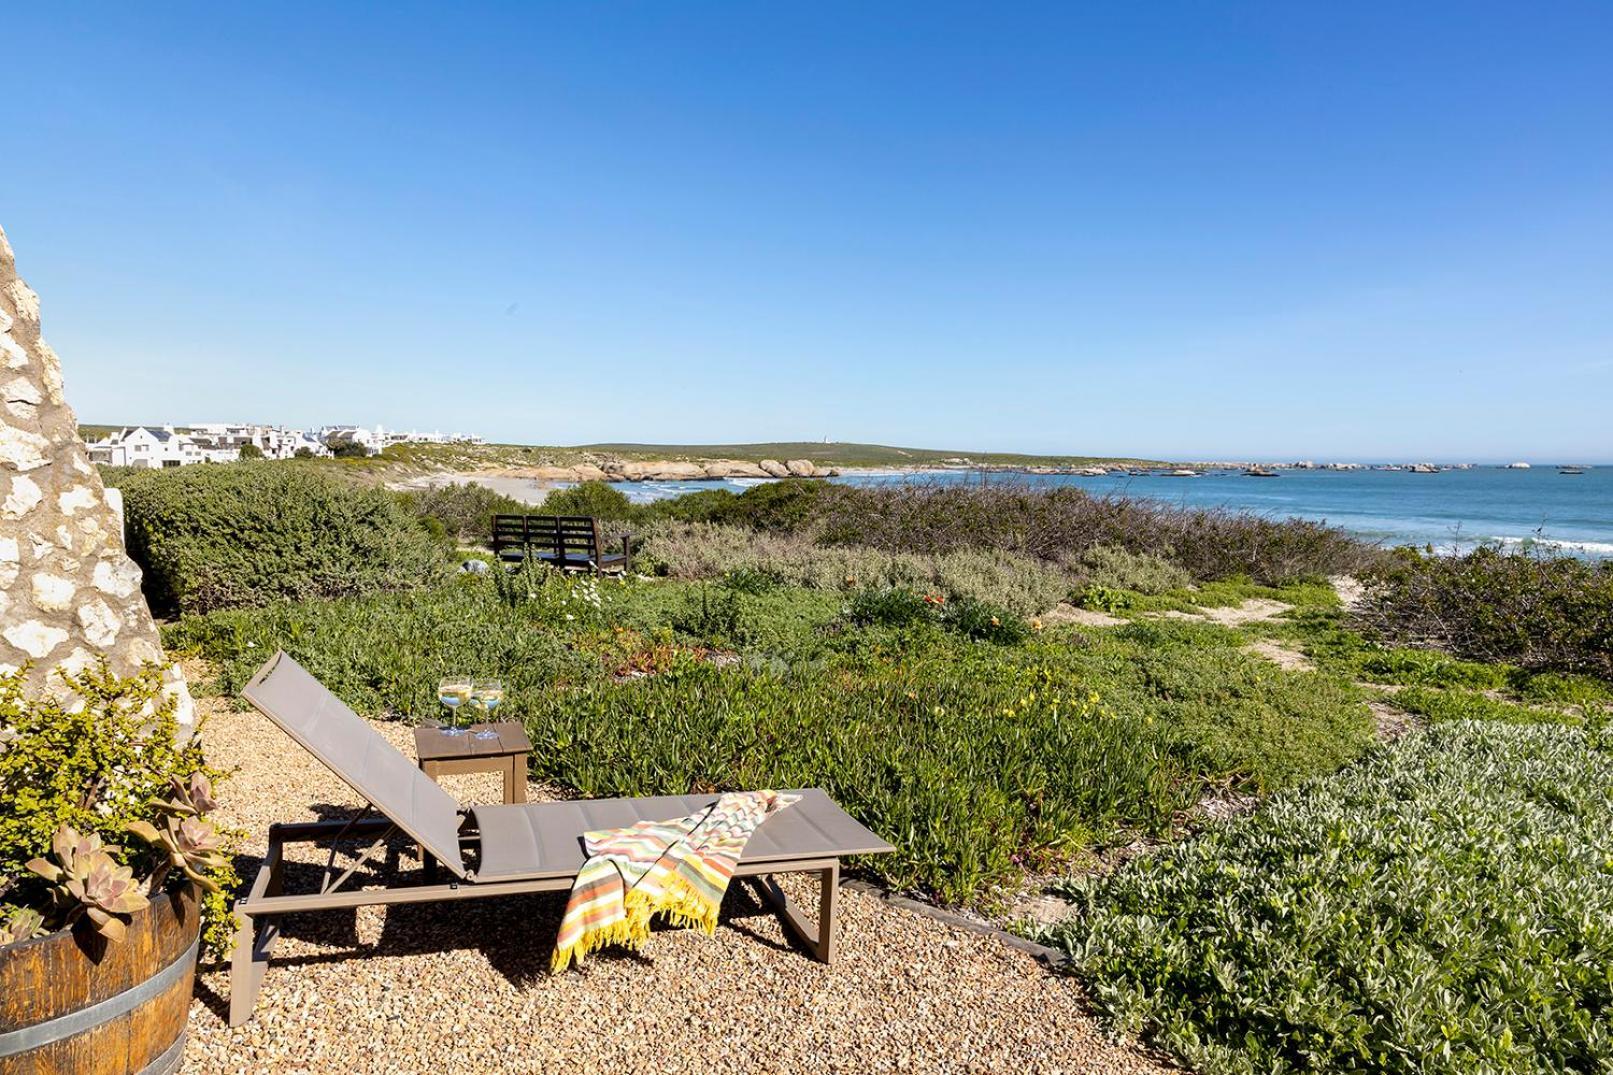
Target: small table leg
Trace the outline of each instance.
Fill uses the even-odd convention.
[[[526,802],[526,778],[527,754],[515,754],[508,757],[504,775],[504,800],[506,804],[522,803]]]

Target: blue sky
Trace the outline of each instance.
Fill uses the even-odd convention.
[[[64,358],[70,398],[85,421],[240,420],[465,428],[516,442],[858,440],[940,447],[1185,457],[1613,458],[1613,4],[839,4],[325,5],[36,5],[6,14],[0,220],[44,305],[46,333]]]

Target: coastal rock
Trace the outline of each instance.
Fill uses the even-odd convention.
[[[707,464],[704,469],[706,477],[710,479],[745,478],[765,478],[769,473],[757,464],[746,461],[726,460],[717,460]]]
[[[698,463],[673,461],[658,464],[651,480],[677,481],[692,480],[703,480],[707,475],[704,467]]]
[[[813,477],[816,473],[816,469],[813,463],[804,459],[787,460],[786,467],[789,474],[796,477]]]
[[[142,572],[124,553],[122,523],[77,433],[77,419],[63,397],[60,360],[39,334],[39,297],[16,275],[11,248],[0,230],[0,363],[7,372],[0,384],[0,506],[6,536],[0,539],[0,584],[5,590],[0,606],[0,666],[15,669],[30,661],[28,688],[61,694],[69,690],[54,670],[86,667],[103,654],[115,674],[130,675],[147,659],[163,662],[157,630],[138,588]],[[191,705],[182,675],[170,665],[164,670],[165,689],[174,696],[183,720],[189,720]],[[116,597],[116,607],[94,593]]]
[[[785,478],[790,476],[790,471],[786,465],[776,460],[768,459],[762,459],[758,465],[765,475],[776,478]]]
[[[593,464],[579,464],[570,468],[571,480],[580,482],[593,481],[606,481],[611,480],[609,475],[600,467]]]

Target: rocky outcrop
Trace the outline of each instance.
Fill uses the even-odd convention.
[[[693,481],[741,478],[834,477],[840,473],[836,469],[821,470],[808,460],[794,460],[784,463],[774,460],[762,460],[759,464],[741,460],[715,460],[706,462],[672,461],[645,462],[614,460],[604,460],[598,463],[584,463],[568,466],[540,466],[516,468],[497,472],[512,477],[561,482],[606,481]]]
[[[706,477],[713,480],[729,478],[764,478],[769,475],[757,464],[746,461],[718,460],[706,464],[704,468]]]
[[[30,682],[60,692],[60,678],[49,674],[57,666],[76,672],[104,653],[117,673],[128,674],[147,661],[164,663],[157,630],[140,590],[141,570],[125,555],[119,501],[105,490],[79,436],[75,415],[65,400],[59,359],[40,334],[40,308],[36,294],[17,276],[11,247],[0,229],[0,451],[0,668],[10,671],[31,662]],[[191,723],[191,701],[178,668],[166,668],[167,689],[177,698],[181,721]]]

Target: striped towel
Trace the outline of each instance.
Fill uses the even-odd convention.
[[[632,826],[583,834],[588,857],[575,880],[551,964],[552,972],[561,973],[574,958],[580,966],[586,955],[607,944],[621,944],[636,949],[648,939],[652,917],[657,915],[679,926],[700,928],[708,937],[715,932],[721,900],[751,834],[769,815],[796,802],[800,797],[770,790],[723,794],[713,806],[676,820],[640,822]]]

